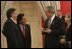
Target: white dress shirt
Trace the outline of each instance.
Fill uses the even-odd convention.
[[[18,25],[20,26],[22,33],[23,31],[23,26],[25,29],[25,26],[20,24]]]
[[[17,21],[12,18],[10,18],[16,25],[17,23]]]
[[[55,17],[55,14],[53,14],[53,16],[51,17],[50,26],[53,21]]]
[[[60,18],[62,18],[62,15],[60,15]]]

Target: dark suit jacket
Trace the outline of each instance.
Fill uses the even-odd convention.
[[[25,39],[22,34],[22,37],[24,42],[23,45],[24,43],[24,48],[31,48],[31,33],[30,26],[31,25],[27,24],[25,26]],[[22,33],[19,23],[18,26],[20,30],[21,34]]]
[[[3,28],[2,32],[5,36],[7,39],[8,48],[23,48],[23,41],[22,36],[18,27],[17,24],[16,24],[10,19],[6,20],[6,21]]]
[[[65,18],[64,20],[65,16],[62,16],[61,18],[64,22],[65,20]]]
[[[56,48],[57,47],[58,39],[60,35],[64,35],[65,33],[65,29],[64,24],[62,20],[56,16],[55,17],[51,24],[50,28],[52,31],[49,35],[46,31],[45,34],[46,37],[45,40],[46,43],[45,44],[46,48]],[[45,22],[45,28],[48,28],[48,18]]]

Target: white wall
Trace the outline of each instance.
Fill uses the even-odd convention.
[[[26,1],[14,1],[13,3],[12,1],[7,1],[4,9],[1,15],[1,29],[3,27],[4,23],[6,21],[6,14],[5,14],[8,8],[13,7],[16,8],[18,10],[18,12],[23,12],[25,15],[29,24],[30,24],[31,28],[32,45],[31,46],[32,48],[41,48],[42,47],[42,32],[41,32],[41,13],[40,13],[40,10],[37,4],[35,1],[33,2],[32,1],[28,1],[26,2]],[[6,43],[6,40],[3,34],[1,33],[1,46],[3,48],[4,47],[4,48],[7,47],[7,43]],[[4,20],[3,22],[2,20]],[[1,4],[2,4],[2,3]],[[3,6],[3,5],[2,5]],[[1,10],[2,10],[2,9]]]

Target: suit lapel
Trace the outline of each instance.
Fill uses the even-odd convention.
[[[18,27],[20,31],[21,33],[22,31],[20,27],[18,23]]]
[[[50,26],[50,28],[55,25],[56,21],[55,23],[56,19],[55,21],[56,17],[56,15],[52,22]]]
[[[13,24],[15,29],[18,30],[19,30],[17,24],[16,24],[10,19],[12,23]]]

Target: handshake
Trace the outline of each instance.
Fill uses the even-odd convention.
[[[52,33],[50,32],[53,31],[49,28],[41,28],[42,32]]]

